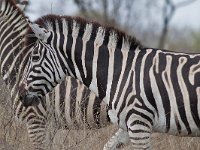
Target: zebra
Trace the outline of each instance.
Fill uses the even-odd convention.
[[[0,73],[10,93],[13,106],[13,116],[15,116],[16,120],[27,123],[26,125],[30,140],[33,144],[37,146],[41,144],[41,140],[44,136],[41,136],[42,130],[39,130],[44,128],[45,122],[44,124],[45,116],[40,115],[43,114],[39,111],[41,106],[35,107],[29,107],[25,108],[22,103],[18,100],[19,88],[20,83],[23,78],[24,71],[26,67],[31,51],[32,44],[25,46],[25,35],[29,27],[26,18],[21,9],[23,9],[24,5],[18,4],[19,8],[17,6],[12,0],[1,0],[0,3]],[[39,133],[36,129],[38,129]]]
[[[0,63],[1,75],[9,90],[11,94],[11,99],[13,106],[13,114],[16,119],[26,124],[27,129],[30,141],[34,145],[35,149],[47,149],[47,136],[46,129],[48,116],[50,113],[59,124],[63,122],[63,126],[67,129],[84,129],[82,128],[91,129],[95,129],[104,127],[110,124],[110,121],[107,115],[107,108],[98,97],[87,88],[84,84],[77,80],[71,77],[66,77],[62,80],[60,84],[57,84],[55,88],[43,98],[43,102],[33,106],[27,106],[22,103],[19,99],[19,88],[22,82],[29,63],[29,58],[35,46],[31,43],[25,45],[27,36],[34,39],[33,35],[27,33],[29,25],[25,16],[22,12],[26,4],[26,1],[16,5],[12,0],[1,0],[0,3]]]
[[[93,92],[108,105],[108,113],[112,123],[119,125],[119,129],[113,138],[108,141],[103,150],[114,149],[113,142],[118,139],[124,140],[124,144],[130,140],[134,149],[151,149],[150,138],[152,132],[157,132],[166,133],[179,136],[200,136],[200,83],[199,79],[200,67],[200,54],[190,54],[153,48],[144,47],[134,36],[130,36],[118,30],[111,27],[105,27],[95,22],[91,22],[80,18],[65,16],[48,15],[39,19],[34,23],[30,23],[32,30],[29,34],[35,34],[36,38],[35,43],[39,42],[47,47],[45,49],[35,48],[32,54],[32,58],[24,79],[21,101],[27,102],[31,105],[34,105],[33,98],[40,102],[46,91],[51,91],[55,84],[67,74],[72,77],[76,78],[82,82]]]

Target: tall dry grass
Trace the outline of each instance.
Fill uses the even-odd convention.
[[[6,89],[5,85],[2,84],[2,81],[0,81],[0,139],[0,150],[29,150],[33,149],[29,141],[25,125],[16,122],[12,115],[12,104],[10,100],[9,93]],[[56,130],[52,144],[51,150],[102,150],[104,145],[109,138],[113,135],[117,128],[117,127],[113,125],[106,128],[95,130]],[[153,150],[200,150],[200,138],[182,137],[171,136],[163,134],[159,134],[155,133],[157,134],[153,134],[152,139]],[[130,142],[128,145],[120,147],[125,150],[132,150]],[[56,128],[49,128],[52,133]]]

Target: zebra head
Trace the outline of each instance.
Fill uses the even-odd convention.
[[[41,27],[35,23],[30,23],[32,22],[28,21],[33,32],[34,36],[36,39],[33,47],[32,48],[32,52],[30,56],[23,80],[21,86],[19,87],[20,91],[20,98],[24,106],[30,106],[39,104],[39,103],[46,94],[47,93],[53,89],[62,79],[63,76],[64,78],[63,72],[59,72],[58,70],[61,70],[62,64],[59,63],[59,59],[56,52],[53,47],[49,44],[47,42],[48,37],[51,36],[51,32],[47,31],[46,29]],[[52,62],[56,62],[57,63],[52,63]]]
[[[30,27],[34,33],[34,36],[38,38],[38,40],[40,40],[44,42],[45,43],[47,43],[47,40],[51,33],[52,32],[50,32],[46,29],[35,23],[33,23],[29,20],[27,20],[29,24]]]

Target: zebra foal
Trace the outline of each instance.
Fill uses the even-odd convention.
[[[118,124],[120,128],[114,137],[105,145],[104,149],[114,149],[116,145],[114,144],[116,140],[123,140],[123,144],[131,140],[134,149],[151,149],[150,136],[153,132],[161,132],[181,136],[200,136],[200,82],[199,78],[200,72],[200,54],[194,54],[178,53],[167,50],[163,50],[143,47],[135,38],[127,35],[115,29],[102,26],[97,23],[91,22],[78,18],[62,16],[48,15],[39,19],[34,23],[30,23],[32,30],[30,33],[36,35],[35,46],[39,42],[46,47],[45,49],[35,48],[31,56],[31,62],[26,73],[23,83],[24,89],[19,93],[24,93],[21,100],[25,103],[29,102],[29,105],[34,105],[33,97],[38,102],[43,101],[42,98],[46,92],[51,91],[55,84],[64,78],[66,74],[78,79],[82,82],[101,99],[104,99],[109,108],[108,113],[112,122]]]
[[[11,94],[11,100],[13,104],[13,111],[14,115],[18,120],[23,121],[26,125],[30,140],[36,149],[46,149],[48,145],[47,133],[46,128],[49,114],[57,117],[53,118],[60,124],[62,119],[64,124],[61,124],[68,129],[72,129],[76,127],[76,129],[81,129],[85,128],[94,129],[106,126],[110,123],[107,117],[107,108],[102,105],[102,101],[99,98],[80,82],[75,79],[68,77],[64,78],[62,82],[56,86],[52,93],[54,94],[49,93],[43,98],[43,102],[33,106],[27,106],[23,104],[19,100],[19,88],[22,82],[29,63],[29,58],[34,48],[34,43],[30,43],[25,45],[26,41],[26,37],[29,36],[31,38],[29,34],[27,35],[27,30],[29,29],[29,25],[26,18],[21,10],[23,10],[26,3],[24,2],[17,6],[12,0],[1,0],[0,3],[0,73],[9,90]]]

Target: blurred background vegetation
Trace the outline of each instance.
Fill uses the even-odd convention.
[[[200,5],[199,0],[139,0],[98,0],[100,1],[92,0],[56,0],[56,2],[52,0],[30,0],[29,5],[26,10],[26,14],[31,18],[36,19],[42,15],[52,13],[56,14],[65,15],[81,16],[88,19],[95,20],[103,24],[110,25],[114,26],[130,34],[135,36],[145,45],[149,47],[169,49],[177,51],[192,52],[190,53],[200,52],[200,44],[198,44],[200,39],[200,27],[196,27],[192,26],[193,22],[199,20],[191,20],[191,18],[185,18],[185,22],[188,22],[189,26],[183,26],[176,19],[176,24],[171,24],[175,15],[181,10],[183,13],[184,9],[188,11],[187,7],[196,5]],[[181,15],[188,14],[186,12]],[[190,20],[193,21],[190,25]],[[190,10],[192,11],[193,6]]]

